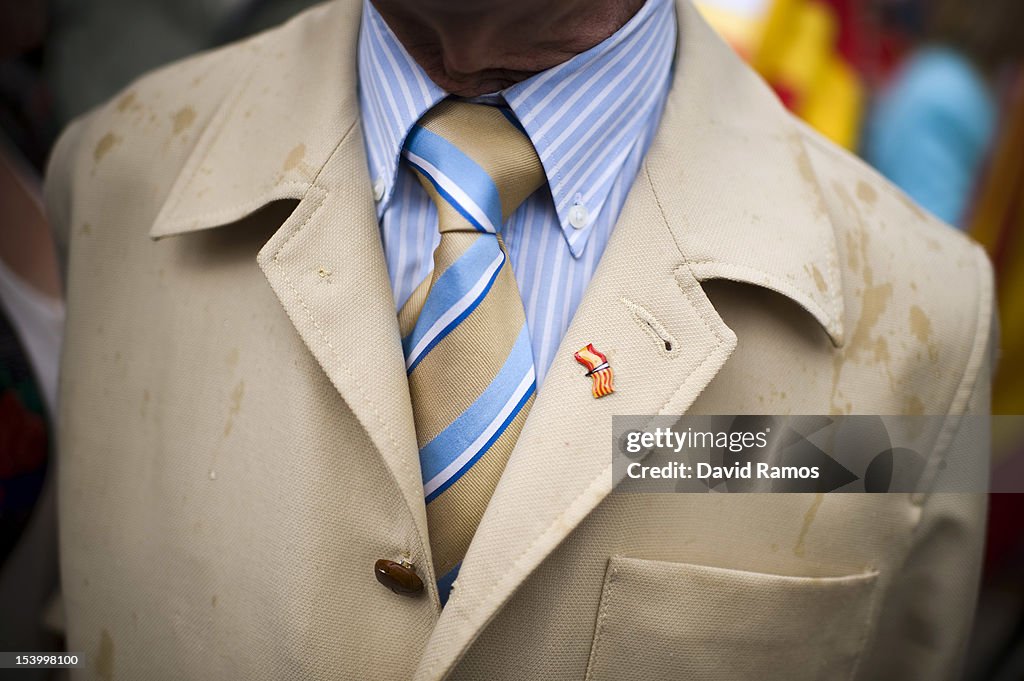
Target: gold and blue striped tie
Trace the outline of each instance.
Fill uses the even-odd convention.
[[[402,155],[437,206],[440,241],[434,253],[434,271],[415,291],[399,313],[427,507],[428,530],[441,601],[445,603],[464,556],[512,450],[533,401],[536,383],[532,351],[522,301],[499,229],[523,201],[546,182],[543,167],[529,139],[505,110],[490,106],[446,100],[427,113],[409,134]]]

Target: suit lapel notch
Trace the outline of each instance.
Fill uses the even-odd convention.
[[[273,201],[298,199],[306,195],[344,134],[358,118],[356,54],[361,3],[357,0],[337,0],[312,9],[278,29],[250,38],[246,44],[225,53],[224,59],[236,59],[239,76],[233,87],[220,100],[216,109],[199,134],[149,231],[151,238],[160,239],[219,227],[242,219]]]
[[[788,113],[767,86],[704,21],[690,2],[678,2],[677,7],[680,26],[675,77],[657,135],[648,153],[649,176],[667,221],[697,280],[726,279],[771,289],[793,300],[816,319],[836,347],[844,343],[844,301],[839,252],[830,214],[815,164],[817,135]]]

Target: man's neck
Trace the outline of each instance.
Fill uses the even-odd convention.
[[[570,59],[598,44],[621,28],[644,5],[644,0],[451,0],[370,0],[405,48],[436,84],[451,94],[468,97],[499,91]]]

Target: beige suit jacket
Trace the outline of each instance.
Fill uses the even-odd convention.
[[[395,314],[366,166],[356,90],[357,0],[339,0],[303,14],[280,28],[152,73],[68,129],[55,152],[48,180],[49,211],[69,240],[68,322],[60,417],[60,534],[69,647],[90,657],[80,679],[517,679],[662,680],[954,679],[973,612],[986,505],[981,495],[790,495],[610,494],[612,414],[755,413],[967,414],[988,412],[992,295],[991,270],[979,247],[927,215],[870,169],[795,120],[682,0],[675,78],[660,127],[595,276],[560,348],[461,570],[455,593],[442,612],[433,583],[415,435]],[[390,593],[372,575],[377,558],[411,559],[428,587],[418,599]],[[572,352],[590,341],[607,353],[615,372],[616,393],[597,401]]]

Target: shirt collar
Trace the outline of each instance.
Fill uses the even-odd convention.
[[[676,40],[675,5],[669,0],[648,0],[632,19],[606,40],[567,61],[498,93],[514,112],[533,143],[544,166],[562,232],[575,258],[581,255],[608,196],[636,145],[647,139],[657,125],[664,94],[668,89]],[[382,215],[392,199],[401,150],[408,132],[423,114],[449,94],[434,83],[406,51],[368,0],[364,0],[358,55],[359,95],[371,177],[379,194],[378,215]]]
[[[837,237],[858,227],[830,189],[840,166],[857,175],[860,169],[790,115],[761,80],[705,23],[689,0],[677,0],[678,37],[671,86],[644,161],[644,181],[635,183],[639,205],[656,207],[698,280],[725,279],[774,290],[803,307],[824,327],[837,347],[843,345],[849,320]],[[177,174],[168,175],[169,188],[148,231],[153,240],[192,234],[238,223],[276,201],[296,201],[295,210],[261,251],[260,263],[269,277],[283,265],[278,260],[282,244],[292,245],[302,225],[326,219],[316,212],[326,204],[358,227],[371,196],[369,182],[351,181],[353,170],[366,173],[364,136],[352,132],[361,122],[356,51],[363,0],[336,0],[313,9],[251,43],[225,52],[232,69],[213,68],[199,95],[205,114],[179,155]],[[192,70],[170,70],[136,84],[139,97],[181,86],[192,79]],[[349,256],[348,247],[321,243],[306,229],[307,238],[294,252],[338,259]],[[106,127],[82,131],[81,147]],[[680,182],[681,158],[692,171]],[[98,174],[121,168],[116,164],[99,165]],[[872,177],[881,194],[889,190]],[[101,110],[96,121],[114,114]],[[174,102],[163,102],[169,116]]]

